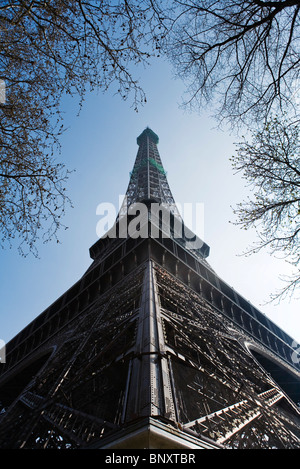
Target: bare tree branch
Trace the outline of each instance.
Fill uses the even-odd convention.
[[[0,104],[0,245],[4,246],[15,238],[21,239],[20,251],[25,254],[28,250],[37,254],[35,246],[40,234],[45,241],[56,238],[66,206],[69,201],[64,190],[69,174],[68,170],[56,161],[59,151],[59,141],[62,131],[61,99],[65,94],[78,96],[81,104],[86,91],[96,89],[105,91],[110,88],[125,100],[131,97],[132,107],[136,110],[145,103],[145,94],[132,73],[139,64],[146,64],[151,55],[157,55],[161,37],[165,34],[160,8],[155,0],[149,1],[122,0],[117,2],[89,0],[61,0],[57,1],[31,0],[8,0],[0,4],[0,76],[6,87],[6,102]]]
[[[288,281],[285,277],[286,286],[281,292],[272,297],[278,299],[285,295],[294,293],[295,289],[300,287],[300,153],[299,130],[297,123],[292,123],[274,118],[259,132],[252,132],[252,142],[244,141],[238,144],[237,152],[232,158],[233,169],[241,173],[253,190],[253,197],[237,205],[234,210],[237,217],[236,223],[245,229],[254,227],[258,234],[258,241],[249,249],[248,253],[252,253],[268,247],[272,253],[284,256],[294,268],[295,272]]]
[[[184,104],[198,109],[209,103],[216,106],[216,115],[220,120],[227,119],[235,125],[240,122],[245,123],[266,119],[271,112],[288,109],[298,113],[294,98],[294,88],[299,82],[300,69],[299,64],[299,1],[294,0],[270,2],[264,1],[205,0],[202,2],[174,0],[178,7],[173,17],[173,26],[163,48],[173,63],[177,74],[187,83],[187,99]]]

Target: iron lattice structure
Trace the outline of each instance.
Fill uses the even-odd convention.
[[[165,226],[159,218],[151,219],[150,212],[144,223],[159,226],[159,236],[102,238],[89,250],[93,261],[89,269],[76,284],[7,344],[7,361],[1,365],[0,394],[2,409],[0,416],[0,448],[8,448],[300,448],[300,368],[295,357],[297,346],[289,336],[217,276],[206,260],[210,249],[205,243],[193,250],[184,237],[165,236]],[[179,217],[157,149],[158,137],[149,128],[138,137],[139,149],[127,191],[122,217],[134,202],[159,202],[171,211],[170,219]]]

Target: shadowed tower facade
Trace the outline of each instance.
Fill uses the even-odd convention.
[[[300,448],[300,384],[299,345],[282,330],[222,280],[208,263],[209,247],[184,226],[172,195],[158,150],[158,136],[147,127],[137,139],[138,150],[123,205],[111,230],[90,248],[92,263],[80,280],[8,343],[6,347],[6,362],[0,365],[0,448],[156,448],[160,449],[283,448]]]

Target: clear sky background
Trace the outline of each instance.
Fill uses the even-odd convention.
[[[69,169],[75,169],[67,184],[68,194],[75,208],[69,208],[63,221],[70,229],[60,232],[61,245],[54,242],[38,246],[40,258],[21,257],[15,249],[1,250],[0,280],[0,339],[7,342],[76,282],[90,265],[89,248],[97,240],[96,227],[99,218],[96,214],[97,205],[106,201],[118,205],[119,194],[125,194],[138,148],[136,138],[148,125],[159,137],[159,150],[173,196],[178,203],[204,203],[204,239],[210,247],[209,262],[218,275],[300,343],[300,326],[299,303],[297,299],[284,301],[279,304],[267,304],[270,294],[283,286],[278,277],[289,272],[289,267],[285,261],[271,257],[267,251],[248,257],[239,256],[256,238],[255,232],[246,232],[228,222],[235,220],[231,206],[243,200],[248,192],[240,175],[234,175],[228,158],[234,153],[237,137],[228,132],[215,129],[217,123],[208,117],[209,111],[198,114],[184,112],[179,106],[184,90],[183,84],[173,79],[169,66],[158,61],[150,68],[138,73],[147,95],[147,103],[137,114],[131,107],[130,99],[126,103],[112,93],[87,95],[81,114],[77,117],[76,101],[69,98],[64,101],[65,123],[68,129],[61,140],[62,150],[57,160],[64,162]]]

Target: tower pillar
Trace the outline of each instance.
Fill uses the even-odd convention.
[[[130,385],[127,402],[126,420],[130,421],[136,418],[148,416],[154,417],[159,416],[172,421],[176,421],[174,400],[172,393],[171,380],[167,357],[161,318],[160,308],[157,290],[155,273],[151,259],[149,259],[146,264],[137,329],[134,356],[132,360]]]

